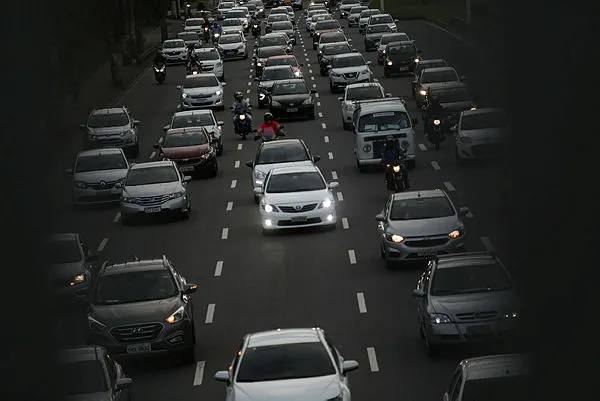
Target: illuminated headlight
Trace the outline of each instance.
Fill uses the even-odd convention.
[[[509,319],[513,319],[518,317],[518,313],[516,312],[509,312],[511,313],[506,313],[504,316],[504,318]]]
[[[452,323],[452,322],[449,316],[445,314],[437,313],[429,313],[430,321],[433,324],[445,324]]]
[[[425,90],[420,90],[419,93],[420,95],[425,96],[427,95],[427,91]]]
[[[214,36],[215,37],[217,38],[221,35],[219,33],[215,33]]]
[[[87,276],[86,278],[85,274],[80,274],[73,277],[70,282],[69,285],[72,286],[83,283],[86,281],[87,281]]]
[[[433,122],[436,126],[441,124],[441,121],[437,119],[436,118]]]
[[[301,73],[300,71],[295,71],[294,74],[296,77],[300,77]]]
[[[319,207],[320,208],[328,208],[332,206],[333,202],[334,201],[330,198],[328,198],[324,200]]]
[[[264,181],[262,180],[257,179],[256,181],[255,179],[255,184],[259,185],[263,185]]]
[[[477,109],[476,105],[474,105],[469,109],[472,111],[478,110]]]
[[[271,105],[277,107],[281,107],[281,103],[276,101],[272,101],[271,104]]]
[[[258,62],[257,61],[257,65],[256,63],[257,67],[261,67],[262,65],[262,63]]]
[[[399,165],[397,166],[393,166],[393,171],[397,173],[400,172],[400,167]]]
[[[266,220],[265,221],[265,225],[268,226],[272,226],[272,220],[268,219]]]
[[[87,184],[84,182],[75,182],[75,186],[78,188],[83,189],[87,188]]]
[[[185,193],[184,191],[178,191],[180,192],[173,193],[169,195],[169,197],[170,199],[174,199],[182,197]]]
[[[88,326],[91,330],[98,331],[102,331],[106,329],[106,325],[105,325],[99,321],[90,316],[88,316]]]
[[[188,97],[188,95],[186,93],[182,93],[181,97],[182,95],[182,99],[183,97],[184,99]]]
[[[420,62],[420,59],[419,58],[415,58],[414,62],[416,63]]]
[[[241,120],[245,120],[246,116],[244,114],[240,114],[242,115],[239,115],[239,119]]]
[[[273,206],[269,204],[265,204],[263,207],[263,210],[264,208],[265,212],[270,213],[274,211],[274,207]]]
[[[395,234],[391,234],[387,233],[386,236],[387,239],[395,243],[400,243],[404,241],[404,237],[403,237],[400,235]]]
[[[176,311],[165,319],[167,323],[172,324],[173,324],[182,320],[184,316],[184,306],[180,306]]]
[[[220,96],[222,94],[221,90],[218,90],[215,92],[215,96]]]
[[[313,103],[313,99],[311,98],[307,98],[309,99],[304,100],[302,104],[304,105],[308,105]]]
[[[389,66],[393,65],[393,63],[390,59],[390,61],[387,61],[387,65]]]
[[[462,226],[458,229],[453,231],[448,234],[449,237],[453,239],[456,239],[460,237],[463,233],[463,226]]]

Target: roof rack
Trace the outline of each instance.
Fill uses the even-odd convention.
[[[389,97],[385,98],[375,99],[363,100],[359,100],[352,102],[358,106],[359,107],[364,104],[373,104],[387,102],[399,101],[403,103],[404,104],[406,104],[406,98],[402,97]]]

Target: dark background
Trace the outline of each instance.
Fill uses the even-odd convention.
[[[490,85],[512,116],[513,133],[509,169],[506,176],[510,190],[503,221],[514,247],[510,251],[521,261],[519,278],[525,288],[526,308],[522,319],[531,322],[524,334],[535,354],[537,399],[598,400],[595,381],[597,346],[597,265],[596,254],[597,180],[598,92],[598,37],[595,5],[572,1],[508,1],[504,3],[509,17],[491,45],[496,47],[498,64]],[[2,323],[0,330],[0,400],[55,400],[52,389],[57,380],[50,362],[52,320],[55,312],[47,301],[39,251],[39,241],[45,233],[52,232],[44,202],[52,188],[52,177],[45,177],[44,164],[49,161],[47,142],[51,138],[53,102],[60,100],[53,84],[55,78],[47,69],[51,46],[60,43],[69,2],[30,0],[3,3],[0,91],[2,98],[0,110],[1,212],[1,293]]]

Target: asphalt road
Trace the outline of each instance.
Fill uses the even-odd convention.
[[[211,378],[215,371],[227,368],[244,333],[281,327],[324,327],[346,358],[359,360],[360,369],[350,374],[350,381],[354,400],[385,399],[440,400],[458,360],[471,356],[476,350],[458,350],[438,359],[428,359],[419,335],[415,303],[411,294],[420,273],[420,266],[389,272],[380,258],[374,216],[380,211],[385,198],[384,173],[359,173],[353,160],[353,133],[343,130],[337,96],[329,93],[328,78],[319,75],[316,53],[300,19],[298,44],[293,52],[303,64],[306,81],[318,90],[317,120],[284,122],[288,137],[304,139],[314,154],[322,156],[319,166],[327,178],[341,183],[337,191],[339,223],[336,231],[308,231],[265,237],[261,233],[257,207],[253,202],[251,190],[251,170],[243,164],[254,156],[256,142],[239,140],[232,132],[229,112],[217,112],[218,119],[225,121],[225,153],[219,160],[219,176],[189,183],[194,210],[189,221],[147,223],[131,226],[121,226],[118,209],[105,207],[73,212],[69,205],[69,179],[60,184],[62,196],[55,203],[56,231],[81,231],[103,260],[118,262],[136,257],[151,258],[166,254],[189,281],[198,283],[198,292],[193,296],[198,340],[196,365],[182,367],[161,359],[124,364],[126,371],[134,380],[135,399],[150,401],[170,399],[224,399],[224,386]],[[457,206],[468,206],[473,214],[465,219],[468,250],[483,250],[492,244],[500,253],[508,247],[499,208],[507,200],[501,187],[504,166],[488,162],[460,169],[454,161],[452,138],[442,144],[442,150],[428,149],[420,124],[418,128],[417,168],[410,172],[413,189],[445,188]],[[138,163],[154,156],[153,146],[163,133],[161,127],[168,122],[178,103],[177,86],[185,75],[183,67],[169,67],[166,83],[158,86],[148,70],[121,100],[140,121],[141,152]],[[495,106],[486,90],[486,74],[471,45],[424,21],[400,22],[400,29],[416,40],[425,58],[444,58],[473,83],[483,106]],[[235,89],[244,91],[256,107],[256,85],[250,59],[226,63],[226,97],[229,102]],[[395,96],[410,96],[410,78],[383,78],[383,67],[377,65],[375,53],[364,53],[373,62],[372,69],[384,88]],[[66,320],[60,330],[64,338],[78,338],[76,320]],[[355,28],[345,30],[357,49],[363,51],[362,37]],[[411,99],[409,111],[421,120]],[[262,110],[255,109],[255,120],[262,118]],[[254,42],[249,38],[248,50]]]

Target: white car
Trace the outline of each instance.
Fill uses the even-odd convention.
[[[227,18],[221,23],[222,31],[222,35],[231,34],[238,34],[238,33],[242,34],[244,31],[243,20],[239,18]]]
[[[361,1],[359,0],[342,0],[341,4],[339,7],[340,15],[340,19],[347,18],[350,14],[350,10],[355,7],[360,6],[361,6]]]
[[[248,59],[248,54],[246,48],[246,40],[243,34],[237,33],[233,34],[222,35],[219,39],[217,43],[217,48],[219,52],[224,60],[231,59]]]
[[[339,184],[335,181],[328,184],[319,169],[314,166],[275,167],[267,174],[263,187],[256,190],[259,197],[259,209],[264,235],[280,229],[304,227],[325,226],[335,229],[337,219],[334,195],[331,190],[337,188]]]
[[[182,85],[178,85],[177,88],[181,93],[180,106],[180,110],[186,110],[200,108],[214,107],[223,110],[225,106],[224,101],[224,86],[227,84],[219,81],[214,73],[202,73],[187,76]]]
[[[369,19],[371,15],[377,15],[382,13],[379,9],[367,9],[369,10],[364,10],[360,12],[358,25],[359,27],[359,33],[364,34],[366,31],[368,24]]]
[[[318,52],[322,52],[323,46],[330,44],[343,44],[345,43],[350,44],[352,41],[352,39],[347,38],[343,32],[323,32],[319,37],[317,48]]]
[[[218,20],[222,20],[226,17],[224,16],[237,4],[234,2],[226,1],[222,1],[218,4],[217,11],[217,18]]]
[[[371,82],[373,74],[369,66],[372,61],[366,61],[361,53],[350,53],[346,54],[343,54],[333,57],[329,66],[329,71],[330,89],[332,93],[350,84]]]
[[[220,79],[218,80],[224,81],[225,78],[223,61],[219,52],[213,47],[208,48],[203,48],[195,49],[194,51],[197,57],[201,64],[202,72],[205,73],[213,73]]]
[[[368,6],[355,6],[350,9],[350,11],[348,17],[348,27],[358,27],[359,23],[360,13],[364,10],[368,10]]]
[[[184,63],[187,61],[187,50],[184,39],[171,39],[163,42],[162,50],[162,54],[164,55],[167,64]]]
[[[296,26],[295,13],[292,7],[290,6],[284,6],[284,7],[287,11],[291,22]]]
[[[351,401],[351,392],[349,386],[348,373],[359,368],[358,362],[353,360],[345,360],[337,348],[321,328],[298,328],[294,329],[279,329],[245,335],[228,370],[216,372],[214,379],[227,384],[226,401],[259,401],[296,400]]]
[[[313,18],[318,15],[329,15],[333,20],[333,17],[324,9],[317,9],[319,10],[314,10],[310,12],[306,18],[306,31],[309,32],[312,24],[314,24],[315,20]]]
[[[249,25],[250,13],[247,7],[235,7],[226,13],[225,17],[226,19],[233,18],[237,18],[242,19],[243,28],[246,33],[249,29]]]
[[[316,22],[321,21],[327,20],[331,20],[335,19],[329,14],[325,12],[313,16],[310,20],[307,20],[306,27],[307,32],[309,32],[314,31],[314,27],[316,23]]]
[[[368,21],[367,26],[375,25],[386,24],[391,28],[392,32],[397,32],[397,27],[395,23],[399,21],[394,19],[393,18],[390,14],[378,14],[374,15],[371,15],[371,16]]]
[[[469,160],[490,158],[504,155],[504,141],[507,134],[508,128],[507,116],[503,110],[496,108],[482,108],[480,109],[463,111],[460,116],[458,123],[450,129],[455,132],[456,146],[455,154],[457,163],[462,164]]]
[[[381,99],[385,97],[391,97],[391,94],[385,94],[384,89],[380,84],[376,82],[366,83],[353,84],[346,86],[344,96],[337,99],[341,102],[341,112],[344,129],[351,129],[352,125],[354,111],[356,110],[356,101],[375,99]]]
[[[202,26],[205,22],[203,18],[190,18],[184,21],[184,32],[192,32],[201,33],[202,31]]]

